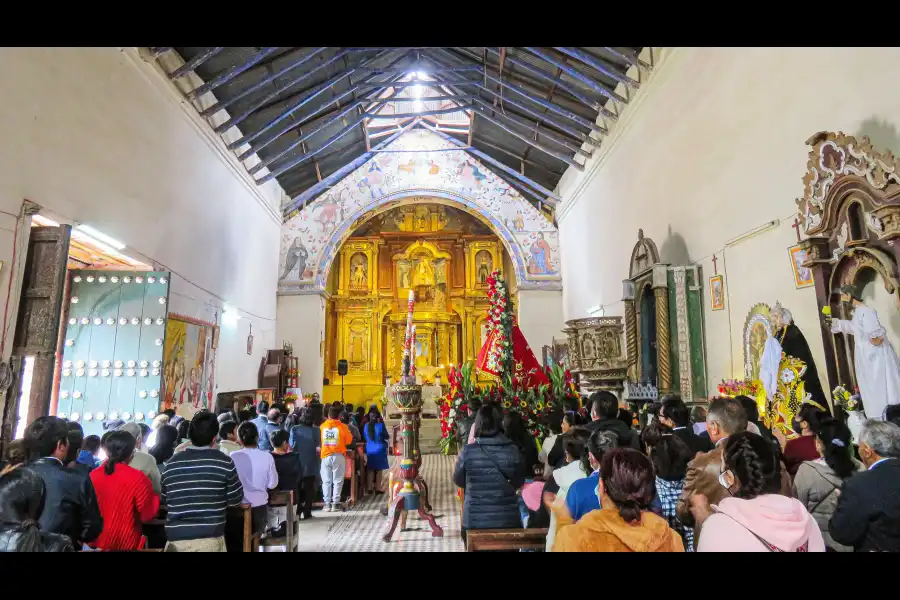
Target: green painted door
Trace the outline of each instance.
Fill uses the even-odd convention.
[[[159,409],[162,353],[167,310],[169,272],[74,270],[69,273],[70,281],[69,316],[67,321],[59,387],[58,415],[81,423],[87,435],[102,435],[102,421],[120,419],[128,422],[150,422]]]

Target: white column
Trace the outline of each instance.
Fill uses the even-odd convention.
[[[322,393],[324,368],[325,303],[325,295],[317,294],[306,295],[278,296],[277,303],[276,347],[280,347],[285,340],[293,345],[294,356],[298,357],[298,365],[300,373],[300,386],[304,394]]]

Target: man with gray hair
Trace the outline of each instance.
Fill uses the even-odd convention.
[[[709,436],[715,447],[711,452],[697,454],[688,465],[683,492],[676,505],[676,515],[683,525],[690,527],[695,526],[695,520],[691,510],[694,496],[700,494],[708,498],[710,504],[716,504],[729,493],[719,480],[722,470],[723,455],[725,442],[729,436],[748,430],[747,414],[742,402],[736,398],[716,398],[709,405],[706,423]],[[783,463],[780,464],[781,478],[780,495],[792,497],[792,484],[791,479]],[[694,532],[694,539],[699,539],[699,524]]]
[[[140,471],[146,475],[150,480],[154,493],[158,495],[161,493],[161,475],[158,467],[155,458],[145,452],[141,451],[143,443],[143,437],[141,428],[138,423],[130,422],[119,427],[118,431],[125,431],[135,438],[135,451],[129,466]]]
[[[856,552],[876,551],[900,552],[900,427],[891,423],[868,418],[862,427],[859,438],[859,457],[868,470],[856,474],[844,481],[842,488],[834,493],[839,494],[836,508],[829,523],[829,532],[834,541],[854,548]]]

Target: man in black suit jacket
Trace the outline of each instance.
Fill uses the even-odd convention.
[[[714,447],[708,436],[703,438],[694,433],[690,419],[690,411],[679,395],[670,395],[664,397],[661,402],[658,417],[660,422],[672,429],[672,433],[682,439],[694,455],[698,453],[711,451]]]
[[[90,479],[77,471],[66,467],[64,463],[69,454],[69,433],[66,421],[53,416],[39,417],[27,427],[24,440],[33,460],[27,465],[43,479],[45,486],[45,501],[39,524],[42,531],[68,535],[77,548],[83,542],[91,542],[99,536],[103,528],[103,523],[94,489]]]
[[[867,470],[845,480],[840,490],[836,509],[829,523],[829,532],[835,542],[854,547],[857,552],[877,551],[900,552],[900,427],[891,423],[870,419],[864,424],[859,437],[859,455]]]

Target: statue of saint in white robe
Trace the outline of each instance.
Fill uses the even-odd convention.
[[[836,319],[832,319],[832,333],[840,333],[853,336],[855,347],[855,371],[859,390],[867,417],[882,420],[884,411],[888,405],[900,403],[900,365],[897,354],[886,336],[886,331],[881,325],[875,310],[861,303],[856,307],[851,321]],[[882,340],[880,344],[873,343],[873,341]]]

